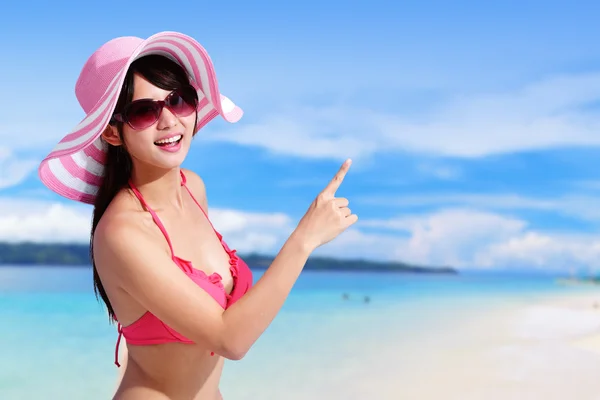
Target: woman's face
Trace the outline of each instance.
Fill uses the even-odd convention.
[[[122,137],[128,152],[131,156],[136,169],[151,167],[163,169],[170,169],[180,166],[188,153],[192,138],[197,113],[193,112],[186,116],[179,116],[173,113],[168,107],[164,107],[157,121],[148,127],[137,131],[125,122],[122,126]],[[135,74],[133,79],[134,89],[132,101],[141,99],[164,100],[173,92],[162,89],[153,85],[140,75]]]

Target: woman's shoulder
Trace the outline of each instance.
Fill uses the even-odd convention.
[[[198,174],[191,170],[182,168],[182,171],[186,179],[186,184],[193,195],[206,211],[207,211],[208,206],[206,188],[204,181]]]
[[[114,198],[99,221],[94,234],[95,238],[102,239],[106,236],[110,236],[114,238],[147,235],[148,231],[147,226],[153,223],[151,215],[144,210],[143,208],[128,191],[121,191]]]
[[[113,200],[100,220],[93,236],[93,249],[96,268],[107,284],[117,284],[114,278],[119,281],[118,285],[122,285],[124,281],[135,284],[138,275],[144,270],[146,274],[150,269],[158,268],[170,259],[168,246],[153,222],[151,214],[147,212],[138,204],[128,197],[127,193],[120,193]]]

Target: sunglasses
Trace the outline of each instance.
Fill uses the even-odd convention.
[[[178,117],[186,117],[196,111],[198,99],[196,90],[192,86],[188,86],[178,89],[172,92],[163,100],[140,99],[132,102],[125,106],[122,112],[112,116],[111,123],[117,121],[128,124],[133,130],[142,130],[148,128],[158,121],[163,109],[165,107]]]

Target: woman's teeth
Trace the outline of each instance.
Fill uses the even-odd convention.
[[[176,143],[177,142],[182,138],[182,135],[179,135],[166,139],[159,140],[155,142],[153,142],[157,145],[162,146]]]

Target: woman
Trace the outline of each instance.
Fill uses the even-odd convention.
[[[220,399],[219,383],[224,359],[238,360],[243,357],[278,313],[312,251],[333,239],[357,220],[348,207],[348,200],[334,196],[350,165],[349,159],[312,204],[263,276],[253,285],[250,269],[225,242],[209,221],[207,197],[202,179],[195,173],[180,167],[198,130],[218,115],[232,123],[241,119],[242,111],[219,92],[213,65],[203,47],[190,37],[174,32],[162,32],[144,40],[132,36],[114,39],[101,46],[87,61],[76,84],[76,94],[86,116],[72,132],[65,136],[41,164],[39,174],[44,184],[64,197],[94,205],[92,231],[90,240],[95,289],[106,305],[110,319],[118,323],[117,354],[121,335],[125,338],[127,349],[126,367],[114,398],[123,400],[196,399]],[[115,354],[115,363],[119,366],[119,355]]]

